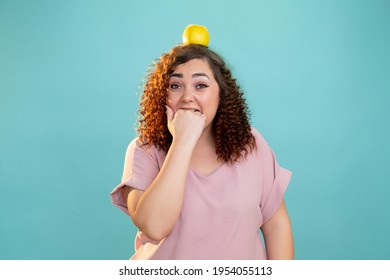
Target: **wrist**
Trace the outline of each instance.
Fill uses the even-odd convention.
[[[177,150],[184,154],[188,153],[188,154],[192,155],[192,151],[194,150],[196,143],[195,141],[188,141],[188,139],[186,140],[183,139],[183,140],[175,138],[174,138],[170,147],[170,149]]]

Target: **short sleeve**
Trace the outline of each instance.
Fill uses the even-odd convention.
[[[159,164],[158,151],[153,147],[144,146],[136,137],[128,146],[126,152],[123,173],[121,183],[114,188],[110,194],[110,197],[113,204],[128,215],[128,209],[126,203],[123,199],[122,192],[124,185],[129,186],[144,191],[153,181],[157,175],[160,169]]]
[[[262,136],[257,131],[253,133],[256,139],[257,144],[260,155],[262,160],[263,181],[262,196],[261,194],[260,207],[262,214],[263,224],[269,220],[275,213],[281,205],[284,195],[289,183],[291,178],[292,172],[284,168],[279,166],[274,153]]]

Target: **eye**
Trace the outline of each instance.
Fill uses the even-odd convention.
[[[177,90],[177,89],[181,88],[181,85],[177,83],[173,83],[169,85],[169,88],[173,90]]]
[[[196,88],[199,89],[203,89],[208,87],[208,85],[203,83],[200,83],[196,85]]]

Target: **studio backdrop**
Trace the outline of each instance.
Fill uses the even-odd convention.
[[[338,0],[316,1],[254,1],[246,0],[234,1],[124,0],[96,1],[0,0],[0,259],[128,259],[134,252],[135,227],[129,218],[111,204],[108,193],[120,182],[127,145],[134,138],[139,100],[145,70],[162,54],[181,42],[181,35],[186,25],[194,23],[206,26],[210,34],[210,46],[224,57],[245,94],[251,113],[251,124],[259,130],[276,153],[279,164],[292,171],[293,176],[285,197],[293,227],[296,259],[390,259],[389,177],[390,165],[390,82],[390,2],[385,0],[359,1]]]

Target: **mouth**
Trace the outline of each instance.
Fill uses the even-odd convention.
[[[202,112],[198,109],[194,108],[179,108],[182,110],[190,110],[194,112],[199,112],[200,113]]]

